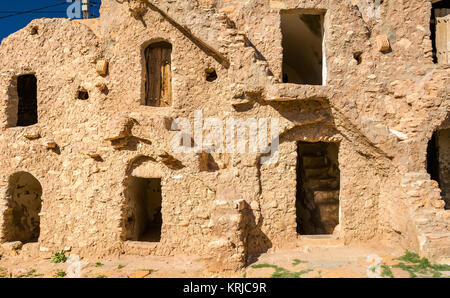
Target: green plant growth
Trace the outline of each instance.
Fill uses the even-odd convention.
[[[450,271],[450,265],[445,265],[433,264],[425,257],[421,258],[418,254],[412,252],[406,251],[405,255],[394,260],[402,261],[400,263],[392,266],[392,268],[399,268],[409,273],[411,278],[422,277],[442,277],[442,271]]]
[[[14,277],[17,278],[28,278],[42,276],[42,274],[36,274],[35,275],[36,271],[35,269],[31,269],[31,270],[24,274],[21,274]]]
[[[100,275],[95,278],[108,278],[104,275]]]
[[[27,272],[28,273],[21,274],[14,276],[14,278],[26,278],[39,277],[44,275],[42,274],[37,274],[35,269],[32,269]],[[8,274],[4,268],[0,268],[0,278],[6,278]],[[13,273],[9,273],[9,277],[12,278],[13,278]]]
[[[415,253],[408,251],[406,251],[404,256],[402,256],[398,258],[394,259],[395,260],[403,261],[409,263],[419,263],[421,259],[419,255]]]
[[[29,276],[35,275],[33,274],[37,271],[34,269],[30,269],[32,270],[28,271],[26,275]]]
[[[153,269],[139,269],[142,271],[149,271],[150,274],[153,273],[157,272],[159,270]]]
[[[313,271],[312,269],[307,269],[296,272],[292,272],[284,268],[276,266],[277,265],[263,264],[260,264],[256,265],[250,266],[255,269],[264,268],[272,268],[276,271],[271,275],[271,278],[298,278],[307,273]]]
[[[97,262],[96,264],[95,262],[95,267],[101,267],[105,264],[100,263],[102,262]]]
[[[382,270],[381,275],[383,277],[394,278],[394,276],[390,268],[388,267],[390,266],[385,265],[381,265]]]
[[[307,261],[303,261],[298,259],[294,259],[292,265],[295,266],[302,263],[307,263]]]
[[[122,265],[119,264],[117,268],[120,270],[121,269],[125,267],[126,266]]]
[[[60,251],[62,252],[55,252],[55,253],[52,258],[52,263],[65,263],[67,261],[67,257],[65,255],[64,251]]]
[[[66,272],[64,271],[59,271],[55,273],[55,274],[56,277],[60,277],[61,278],[66,276]]]

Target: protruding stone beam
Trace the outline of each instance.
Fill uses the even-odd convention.
[[[131,131],[132,127],[134,124],[134,119],[124,116],[116,118],[110,120],[107,124],[106,129],[106,134],[103,138],[107,141],[114,141],[126,138],[130,136],[131,136]]]
[[[266,90],[266,101],[271,101],[282,102],[286,101],[307,100],[323,98],[330,98],[331,88],[327,86],[313,85],[284,84],[275,84],[270,86]]]
[[[106,75],[108,71],[108,61],[103,59],[96,61],[96,70],[99,75]]]
[[[44,138],[43,145],[48,149],[56,149],[58,146],[55,140],[51,138],[46,138],[45,140]]]
[[[386,52],[390,50],[390,43],[388,37],[385,35],[378,35],[376,38],[377,43],[377,47],[378,51],[382,52]]]
[[[39,139],[41,137],[41,133],[39,128],[35,127],[31,127],[33,128],[26,128],[24,132],[23,131],[23,136],[27,139],[32,140]]]

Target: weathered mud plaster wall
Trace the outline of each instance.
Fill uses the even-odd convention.
[[[238,270],[252,257],[272,247],[284,247],[294,244],[297,238],[295,217],[296,141],[339,143],[341,219],[335,234],[347,242],[387,239],[430,256],[450,255],[449,212],[444,210],[438,187],[430,179],[425,169],[426,147],[433,132],[448,116],[448,67],[432,64],[429,24],[431,3],[424,0],[383,1],[378,18],[368,13],[366,1],[181,1],[124,1],[103,0],[100,18],[86,21],[40,19],[2,41],[0,48],[0,81],[1,165],[0,186],[5,201],[10,176],[18,171],[32,172],[42,186],[41,231],[38,246],[43,253],[66,248],[83,255],[127,253],[169,255],[185,253],[207,255],[211,270]],[[170,141],[178,132],[171,129],[172,120],[181,117],[193,118],[195,110],[202,110],[203,118],[280,118],[280,160],[274,165],[260,165],[260,155],[211,153],[214,167],[205,172],[200,153],[178,154],[171,151]],[[326,86],[305,86],[281,83],[282,49],[281,44],[280,9],[315,9],[326,11],[324,23],[325,36]],[[126,227],[129,180],[130,176],[161,179],[163,224],[160,243],[126,241]],[[150,42],[163,40],[172,44],[172,106],[164,108],[143,106],[143,50]],[[16,96],[14,92],[16,76],[28,73],[36,74],[38,82],[38,124],[28,127],[11,127]],[[391,50],[382,54],[377,48],[376,37],[383,34],[389,38]],[[205,81],[205,69],[216,69],[219,78],[212,82]],[[90,99],[81,101],[76,98],[79,89],[88,91]],[[95,68],[104,61],[109,62],[107,72],[99,74]],[[360,53],[360,62],[353,57]]]
[[[95,231],[87,231],[103,216],[114,219],[114,214],[107,214],[108,208],[101,208],[102,202],[93,199],[102,197],[99,193],[104,191],[92,184],[92,172],[102,173],[94,159],[85,158],[88,144],[96,146],[96,131],[97,123],[102,121],[98,111],[104,96],[95,87],[95,83],[100,79],[92,66],[100,56],[100,42],[89,28],[82,24],[66,20],[57,20],[43,19],[33,21],[30,25],[8,38],[3,40],[1,46],[1,116],[2,129],[0,146],[2,154],[1,165],[2,200],[6,199],[9,179],[12,174],[21,171],[30,173],[42,184],[42,209],[40,215],[40,240],[41,250],[45,250],[49,247],[61,247],[73,245],[84,246],[87,241],[96,241],[94,234],[100,229],[105,234],[112,233],[105,228],[106,222],[100,223]],[[37,92],[39,123],[29,127],[11,127],[15,124],[7,119],[13,119],[11,112],[17,103],[14,90],[17,76],[28,73],[36,74],[38,84]],[[75,100],[77,89],[81,86],[89,90],[92,100],[82,102]],[[58,147],[52,149],[46,148],[55,141]],[[102,178],[100,173],[98,179],[107,182],[108,178]],[[32,34],[33,27],[37,30],[38,34]],[[94,203],[98,208],[91,208]]]
[[[448,114],[448,67],[432,64],[429,24],[431,8],[430,1],[385,1],[378,7],[368,1],[307,1],[301,3],[297,1],[219,1],[219,10],[228,14],[245,33],[269,64],[273,73],[281,79],[281,53],[279,23],[279,11],[286,9],[326,9],[325,24],[325,44],[328,84],[333,91],[328,98],[339,130],[359,154],[352,154],[350,150],[344,150],[345,160],[340,160],[342,183],[341,190],[342,220],[355,223],[343,234],[346,239],[370,238],[376,235],[397,238],[398,233],[411,246],[419,247],[413,221],[417,210],[407,207],[411,202],[404,203],[392,190],[397,189],[403,175],[419,176],[425,173],[424,162],[426,155],[424,150],[433,130]],[[436,238],[447,239],[444,246],[448,252],[448,214],[441,209],[441,199],[435,195],[438,190],[434,184],[420,185],[424,194],[422,201],[434,202],[438,212],[429,209],[429,221],[437,223],[434,229],[427,230],[425,238],[431,241]],[[376,37],[383,34],[389,38],[391,50],[387,53],[379,53],[376,44]],[[352,186],[348,201],[352,206],[345,207],[347,194],[345,189],[347,183]],[[355,54],[360,55],[360,62],[354,59]],[[368,222],[362,214],[370,214]],[[352,217],[344,216],[351,211]],[[368,181],[360,183],[362,178]],[[343,231],[346,224],[342,223]]]
[[[106,36],[105,58],[110,61],[108,80],[109,97],[120,99],[122,105],[116,105],[115,118],[119,115],[125,119],[135,119],[128,145],[113,153],[120,156],[117,161],[127,161],[129,167],[148,167],[147,171],[137,177],[162,178],[162,213],[163,221],[161,241],[155,246],[126,242],[125,251],[141,253],[146,253],[148,249],[157,254],[192,253],[204,252],[211,232],[207,227],[214,193],[207,187],[214,187],[215,173],[198,174],[199,169],[197,154],[182,154],[171,156],[170,141],[176,132],[170,132],[172,119],[183,116],[191,119],[195,110],[202,110],[205,117],[215,116],[218,111],[226,111],[225,104],[217,99],[228,97],[228,78],[222,74],[223,67],[204,52],[158,13],[150,10],[140,19],[131,18],[128,6],[122,5],[116,10],[105,13],[108,20],[108,13],[115,13],[108,23],[104,22],[102,29]],[[172,43],[172,77],[173,105],[169,108],[162,108],[142,106],[143,66],[142,54],[144,45],[157,40],[164,40]],[[206,68],[216,68],[220,76],[214,83],[205,81],[204,74]],[[149,160],[140,166],[141,160]],[[128,106],[129,110],[124,110],[123,106]],[[122,188],[127,188],[126,181]],[[134,164],[136,157],[138,164]],[[224,117],[219,113],[219,118]]]

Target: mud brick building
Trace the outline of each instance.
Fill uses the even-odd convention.
[[[102,0],[101,18],[81,20],[39,18],[2,41],[0,49],[0,241],[4,247],[13,243],[24,253],[37,256],[65,249],[81,255],[169,255],[186,254],[203,256],[212,271],[237,270],[268,249],[301,246],[302,240],[353,243],[388,242],[432,258],[450,257],[450,128],[449,105],[450,68],[449,1],[407,0],[277,0]],[[261,164],[262,154],[211,152],[173,153],[170,142],[178,132],[171,124],[179,117],[193,119],[195,110],[201,110],[204,118],[279,118],[279,155],[276,163]]]

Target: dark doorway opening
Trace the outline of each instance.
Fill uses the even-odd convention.
[[[428,143],[427,152],[427,170],[431,177],[431,179],[437,181],[439,184],[439,153],[437,141],[437,132],[433,133],[432,137]]]
[[[38,122],[37,99],[37,80],[35,76],[31,74],[29,75],[23,75],[18,77],[17,81],[18,105],[18,115],[17,126],[28,126],[36,124]]]
[[[283,55],[283,82],[287,83],[317,85],[323,85],[323,26],[324,14],[319,12],[315,14],[304,14],[293,11],[286,11],[281,13],[281,23]]]
[[[161,238],[162,218],[161,208],[162,204],[161,179],[157,178],[140,178],[132,176],[130,179],[128,187],[128,194],[129,198],[127,214],[127,240],[153,242],[159,242]]]
[[[321,142],[313,143],[297,142],[297,193],[296,198],[297,220],[297,232],[302,235],[309,235],[332,234],[335,228],[339,223],[339,202],[340,174],[338,160],[338,144]]]
[[[442,129],[434,132],[428,144],[427,151],[427,170],[431,177],[431,179],[437,181],[441,190],[441,195],[446,204],[445,209],[450,209],[450,137],[450,129]]]
[[[4,214],[4,226],[7,241],[20,241],[23,243],[37,242],[40,234],[40,215],[42,200],[42,187],[38,180],[32,175],[26,172],[18,172],[10,177],[7,196],[8,196],[8,207]]]

